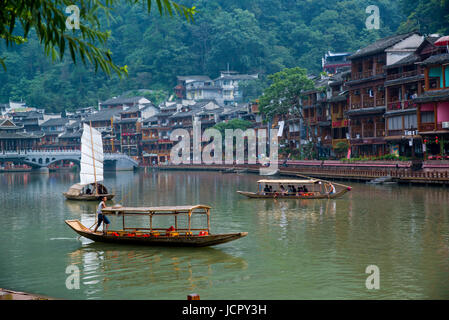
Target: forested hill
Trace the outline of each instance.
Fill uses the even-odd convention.
[[[176,75],[203,74],[214,77],[228,65],[233,71],[270,74],[287,67],[301,66],[316,73],[321,71],[321,58],[326,51],[353,51],[381,37],[390,35],[398,31],[413,28],[418,24],[413,17],[414,10],[423,10],[417,6],[432,2],[381,0],[196,0],[183,1],[178,2],[198,7],[194,23],[189,23],[178,17],[160,17],[156,9],[150,16],[138,5],[131,7],[126,5],[116,8],[115,21],[105,25],[105,30],[110,30],[112,35],[108,43],[117,64],[128,66],[129,77],[122,80],[115,76],[109,78],[100,72],[95,75],[92,69],[81,65],[75,66],[67,56],[62,62],[52,63],[34,37],[28,43],[7,51],[1,42],[0,56],[7,58],[7,73],[0,69],[0,102],[23,99],[30,105],[53,111],[96,105],[98,101],[131,90],[144,88],[171,91],[176,82]],[[365,23],[367,16],[366,7],[374,4],[380,8],[381,25],[379,30],[366,30]]]

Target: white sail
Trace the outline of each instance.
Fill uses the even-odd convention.
[[[96,182],[99,182],[103,180],[103,159],[104,161],[103,150],[102,137],[100,132],[86,124],[84,124],[83,130],[83,134],[81,140],[81,167],[80,176],[81,184],[88,184]]]

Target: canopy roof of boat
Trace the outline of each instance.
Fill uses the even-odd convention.
[[[198,213],[203,213],[208,214],[211,207],[206,205],[174,206],[147,207],[123,207],[119,205],[115,205],[117,206],[103,208],[102,211],[105,214],[114,214],[137,215],[171,215],[175,214]]]
[[[78,183],[73,185],[72,185],[67,192],[67,194],[74,195],[76,196],[81,194],[84,187],[88,185],[95,185],[95,183],[81,184],[83,183]],[[105,186],[99,183],[97,183],[97,185],[103,187],[106,191],[107,193],[107,190]]]
[[[305,180],[271,180],[267,179],[265,180],[261,180],[257,181],[258,183],[273,184],[313,184],[319,182],[320,180],[311,179]]]

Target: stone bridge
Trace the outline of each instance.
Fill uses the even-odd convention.
[[[21,150],[20,151],[12,152],[11,151],[0,153],[0,161],[11,161],[15,163],[20,163],[29,165],[34,168],[44,168],[54,163],[64,160],[68,160],[79,164],[81,159],[81,153],[79,150],[69,151],[63,151]],[[127,170],[132,170],[138,167],[138,162],[125,154],[115,153],[111,154],[106,152],[104,155],[104,170],[114,170],[118,171]]]

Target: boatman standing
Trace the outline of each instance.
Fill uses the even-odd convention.
[[[336,190],[333,184],[331,183],[329,183],[330,191],[329,189],[329,194],[335,194],[336,192]]]
[[[98,217],[98,221],[97,225],[94,230],[95,233],[103,221],[106,226],[106,228],[103,227],[103,231],[107,231],[108,227],[110,223],[109,219],[104,215],[102,213],[102,209],[106,207],[106,206],[105,202],[107,201],[107,197],[103,197],[102,200],[98,206],[97,211]]]

